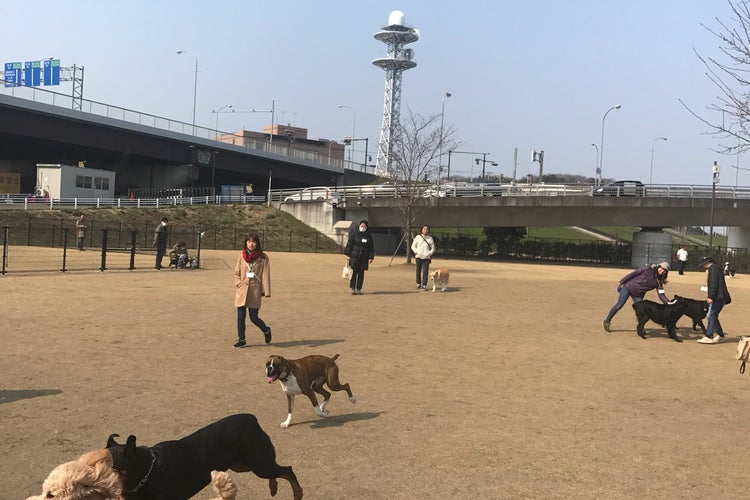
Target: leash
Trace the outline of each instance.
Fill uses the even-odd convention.
[[[153,469],[156,460],[156,456],[153,451],[149,450],[152,457],[152,461],[149,469],[146,474],[138,483],[134,488],[129,490],[125,491],[125,493],[136,492],[142,488],[146,483],[149,479]]]

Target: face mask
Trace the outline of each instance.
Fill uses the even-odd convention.
[[[367,228],[366,226],[360,226],[359,229],[360,232],[365,232]]]
[[[163,225],[161,226],[165,226],[168,224],[165,222],[160,223]]]

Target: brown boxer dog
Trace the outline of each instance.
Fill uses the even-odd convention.
[[[287,419],[279,425],[283,428],[287,428],[291,422],[295,395],[304,394],[309,398],[317,415],[323,417],[329,416],[326,407],[332,394],[323,387],[326,383],[331,391],[337,391],[345,390],[351,402],[356,403],[357,399],[351,392],[349,384],[340,384],[339,379],[339,369],[335,362],[340,354],[336,354],[331,358],[321,355],[311,355],[298,359],[287,359],[278,355],[271,355],[266,363],[266,375],[269,384],[278,380],[287,397],[288,407]],[[321,395],[325,398],[319,406],[315,392]]]

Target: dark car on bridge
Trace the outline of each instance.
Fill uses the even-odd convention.
[[[645,187],[641,181],[629,180],[620,180],[611,182],[594,190],[593,195],[598,196],[645,196]]]

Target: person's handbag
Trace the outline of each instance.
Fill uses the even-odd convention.
[[[742,362],[739,370],[742,375],[745,371],[745,365],[748,360],[750,360],[750,336],[742,336],[738,342],[737,351],[735,355],[736,359],[741,360]]]
[[[349,263],[348,259],[347,259],[343,268],[341,277],[343,278],[341,279],[351,279],[352,273],[352,269],[349,265]]]

